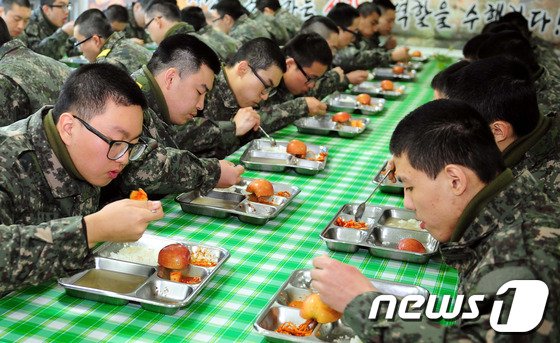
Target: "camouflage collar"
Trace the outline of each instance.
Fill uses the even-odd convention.
[[[24,44],[21,40],[17,39],[12,39],[0,47],[0,60],[6,55],[12,51],[18,49],[25,48]]]
[[[243,14],[236,20],[235,21],[231,29],[230,28],[230,32],[234,30],[234,28],[236,28],[244,23],[249,19],[250,19],[248,15],[247,14]]]
[[[545,117],[541,113],[539,120],[535,129],[525,136],[519,138],[507,147],[502,153],[506,167],[511,168],[518,164],[524,157],[527,152],[540,141],[543,136],[550,130],[552,122],[551,118]]]
[[[221,70],[216,78],[214,90],[218,91],[223,101],[223,105],[229,109],[233,109],[240,108],[234,93],[230,86],[226,71],[223,64]]]
[[[97,57],[98,58],[107,56],[110,51],[114,48],[116,44],[118,44],[120,40],[124,39],[125,37],[123,32],[113,32],[106,40],[100,51],[100,52]]]
[[[168,29],[164,37],[165,38],[166,38],[172,35],[182,33],[186,34],[194,32],[194,28],[189,24],[185,22],[176,22],[172,27]]]
[[[142,89],[146,95],[148,102],[149,107],[156,113],[161,116],[162,120],[166,123],[170,124],[170,116],[165,98],[154,76],[145,64],[142,67],[142,71],[146,79],[137,78],[137,83],[140,83]]]
[[[197,32],[199,35],[203,35],[213,30],[212,26],[207,24],[198,30]]]
[[[58,198],[64,198],[76,196],[84,191],[84,184],[90,188],[94,187],[85,181],[81,181],[70,176],[68,172],[57,157],[48,142],[43,125],[43,118],[52,108],[52,106],[45,106],[30,117],[29,124],[29,131],[30,139],[36,153],[37,158],[47,182],[51,190],[53,197]]]
[[[48,20],[48,19],[42,10],[41,7],[40,7],[33,11],[33,15],[37,18],[39,24],[44,27],[49,29],[49,35],[55,32],[58,28],[58,27]]]

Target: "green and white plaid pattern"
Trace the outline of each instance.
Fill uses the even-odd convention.
[[[415,83],[407,83],[406,96],[399,100],[387,101],[385,110],[378,116],[372,116],[368,130],[354,139],[299,134],[293,125],[272,135],[280,142],[297,138],[309,143],[329,146],[328,162],[325,170],[314,176],[299,175],[293,172],[277,173],[246,171],[244,177],[264,177],[271,181],[286,182],[300,187],[302,191],[278,217],[263,226],[255,226],[241,222],[234,217],[224,220],[183,213],[171,196],[164,199],[165,218],[151,225],[147,231],[153,234],[223,247],[230,251],[231,257],[191,304],[174,315],[163,315],[144,310],[137,305],[115,306],[67,296],[61,287],[54,282],[16,292],[0,300],[0,341],[17,342],[73,341],[88,342],[112,341],[157,342],[182,340],[190,342],[246,341],[259,342],[264,339],[252,329],[252,324],[274,294],[294,270],[311,267],[310,259],[321,254],[326,254],[357,267],[369,277],[423,286],[436,295],[455,294],[458,280],[456,271],[437,261],[430,261],[426,266],[372,257],[365,249],[352,254],[329,251],[319,235],[343,204],[363,201],[373,189],[372,179],[389,155],[388,145],[392,131],[402,117],[420,105],[432,99],[432,91],[429,87],[430,80],[437,71],[435,62],[428,62]],[[402,207],[403,200],[400,196],[384,194],[378,191],[370,203]],[[228,159],[238,163],[243,148]]]

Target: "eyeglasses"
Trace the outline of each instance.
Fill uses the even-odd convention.
[[[305,71],[301,65],[294,59],[294,61],[298,69],[299,69],[306,79],[306,83],[304,84],[308,85],[312,84],[316,82],[321,78],[319,77],[310,77]]]
[[[83,40],[76,43],[74,43],[74,47],[77,47],[81,45],[94,37],[96,35],[91,35],[93,36],[88,36],[90,37],[86,38]]]
[[[250,65],[248,65],[252,72],[263,85],[266,88],[260,93],[263,95],[267,95],[270,97],[276,94],[276,88],[272,85],[267,85],[263,79],[259,76],[254,68]]]
[[[64,4],[60,5],[49,5],[49,7],[54,8],[59,8],[63,10],[64,11],[69,11],[71,8],[71,4]]]
[[[353,31],[348,29],[349,28],[342,27],[340,28],[344,31],[352,34],[356,37],[360,36],[359,35],[359,31],[357,29]]]
[[[212,20],[212,23],[216,22],[223,19],[225,16],[219,16],[221,17]]]
[[[154,20],[158,18],[162,18],[161,16],[157,16],[153,18],[148,21],[144,26],[144,30],[146,30]]]
[[[108,138],[100,132],[94,128],[81,118],[74,116],[77,120],[81,122],[84,126],[88,130],[104,141],[109,144],[109,149],[106,157],[110,160],[117,160],[126,154],[130,149],[129,161],[134,161],[141,157],[147,147],[147,144],[141,141],[135,144],[126,141],[116,140],[112,140]]]

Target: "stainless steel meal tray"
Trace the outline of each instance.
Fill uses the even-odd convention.
[[[182,208],[185,212],[215,217],[224,218],[231,216],[237,216],[241,221],[259,225],[263,225],[269,220],[277,216],[293,199],[301,191],[298,187],[283,183],[272,182],[273,187],[276,195],[270,198],[272,205],[249,201],[246,190],[247,187],[253,179],[249,179],[243,178],[241,182],[228,188],[221,189],[217,188],[202,196],[198,191],[194,191],[180,194],[175,200],[180,203]],[[277,195],[278,192],[286,192],[291,193],[289,197]]]
[[[375,68],[373,71],[374,78],[383,80],[384,79],[394,80],[407,81],[412,81],[416,78],[416,74],[417,74],[415,70],[411,70],[407,71],[407,70],[401,74],[397,74],[393,73],[392,68]]]
[[[381,97],[389,99],[393,99],[401,97],[405,92],[405,86],[403,85],[394,84],[394,89],[389,91],[383,90],[380,82],[366,81],[362,83],[351,87],[351,92],[355,94],[366,93],[377,97]]]
[[[416,61],[412,60],[408,62],[398,62],[390,65],[391,67],[398,66],[402,66],[406,69],[409,70],[413,70],[420,71],[423,69],[424,65],[424,63],[420,61]]]
[[[332,133],[336,133],[341,137],[352,138],[364,132],[371,119],[366,118],[351,118],[351,120],[357,120],[362,122],[362,127],[354,127],[346,123],[343,124],[332,121],[330,114],[324,116],[318,116],[301,118],[295,121],[294,124],[297,128],[299,132],[321,135],[328,135]]]
[[[283,141],[277,141],[277,146],[273,147],[268,139],[256,139],[251,142],[240,158],[240,163],[249,169],[266,171],[281,172],[289,168],[294,169],[297,173],[309,175],[314,175],[324,169],[328,158],[326,156],[324,161],[315,161],[307,159],[302,159],[286,153],[286,148],[289,142]],[[308,152],[307,158],[312,158],[322,153],[328,153],[328,147],[316,145],[306,143]]]
[[[132,243],[105,243],[94,250],[95,258],[95,267],[58,280],[59,283],[69,295],[116,305],[124,305],[130,302],[139,303],[144,309],[165,314],[173,314],[190,303],[206,285],[230,255],[226,249],[144,234],[139,241]],[[201,277],[201,282],[197,284],[186,284],[162,279],[157,276],[157,255],[164,246],[174,243],[181,243],[188,247],[192,254],[202,249],[218,263],[213,267],[204,267],[191,265],[188,272],[188,276]],[[118,259],[117,253],[123,249],[131,251],[137,251],[141,254],[143,263],[136,263],[130,261],[134,256]],[[156,264],[144,262],[147,257],[151,260],[155,260]]]
[[[423,55],[419,57],[411,57],[411,61],[414,62],[416,62],[425,63],[429,61],[429,57],[424,55]]]
[[[396,226],[394,224],[388,225],[389,219],[393,218],[405,220],[414,219],[414,212],[404,209],[385,206],[366,205],[362,219],[368,226],[364,229],[345,228],[335,224],[336,219],[340,217],[345,220],[353,219],[357,208],[359,204],[347,204],[342,207],[320,235],[330,250],[355,253],[359,248],[368,249],[371,255],[379,257],[417,263],[426,263],[430,257],[437,253],[440,243],[432,237],[429,232],[421,229],[413,230]],[[424,254],[396,249],[398,244],[402,238],[412,238],[418,240],[426,250]]]
[[[383,172],[385,171],[388,161],[385,161],[383,165],[378,172],[374,178],[373,181],[377,183],[383,181],[379,188],[382,191],[386,193],[399,194],[404,194],[404,188],[403,184],[399,181],[393,182],[388,178],[383,180],[384,175]]]
[[[285,282],[260,314],[253,326],[255,330],[264,336],[267,341],[278,342],[341,342],[348,341],[356,335],[351,328],[343,324],[341,320],[327,324],[318,324],[311,335],[306,337],[299,337],[277,333],[274,331],[282,324],[289,321],[297,325],[306,321],[299,316],[299,309],[287,306],[290,302],[295,300],[302,301],[313,292],[311,288],[311,281],[310,270],[296,270],[291,275],[289,279]],[[408,295],[420,295],[428,299],[429,293],[426,289],[422,287],[375,279],[370,280],[380,293],[395,295],[399,300]]]
[[[328,106],[328,111],[333,112],[337,112],[342,111],[350,113],[360,113],[366,115],[373,115],[383,111],[385,103],[385,99],[375,98],[371,99],[370,105],[363,105],[359,103],[356,99],[357,96],[352,94],[343,94],[338,92],[332,94],[328,96],[325,100]]]

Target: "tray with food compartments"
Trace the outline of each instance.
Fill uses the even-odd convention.
[[[375,68],[372,73],[374,79],[381,80],[388,79],[388,80],[411,81],[415,80],[417,74],[416,70],[405,70],[399,74],[394,72],[392,68]]]
[[[378,114],[383,111],[385,104],[385,99],[379,98],[371,98],[369,104],[364,104],[360,103],[357,99],[358,95],[337,93],[333,93],[326,98],[325,101],[328,107],[328,111],[333,112],[338,112],[342,111],[350,113],[358,113],[366,115],[374,115]]]
[[[326,115],[322,116],[318,116],[301,118],[295,121],[294,124],[297,128],[299,132],[320,135],[329,135],[332,133],[336,134],[341,137],[348,138],[356,137],[365,131],[370,121],[368,118],[350,118],[348,121],[341,123],[333,121],[331,115]]]
[[[395,99],[401,97],[405,92],[406,86],[394,83],[392,89],[383,89],[381,82],[366,81],[362,83],[354,86],[350,88],[351,93],[356,94],[366,93],[376,97],[381,97],[389,99]],[[388,80],[386,81],[393,82]]]

